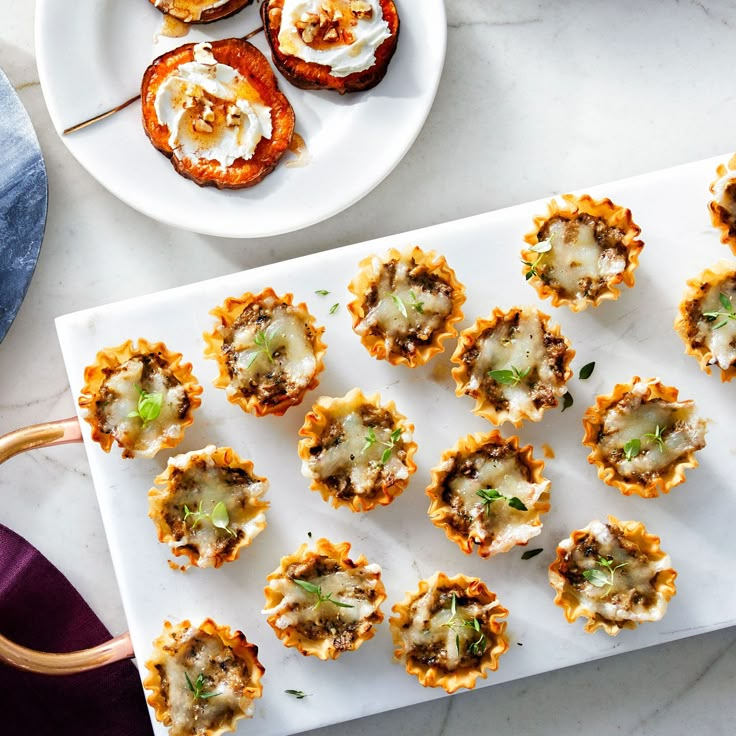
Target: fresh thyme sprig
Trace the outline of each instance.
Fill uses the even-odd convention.
[[[265,330],[258,330],[254,338],[254,344],[258,347],[251,352],[251,356],[246,368],[249,369],[260,355],[265,355],[271,365],[275,363],[274,352],[271,344],[279,330],[278,324],[272,324]]]
[[[626,460],[630,461],[641,453],[642,443],[640,438],[632,438],[624,444],[623,450]],[[660,451],[663,452],[665,448],[663,433],[666,428],[656,424],[654,432],[644,433],[642,438],[646,438],[657,444]]]
[[[196,511],[190,510],[188,506],[184,504],[184,522],[186,523],[187,519],[193,518],[192,529],[196,528],[197,525],[205,519],[208,519],[214,527],[222,529],[235,538],[236,534],[229,526],[230,521],[226,505],[221,501],[215,504],[212,510],[209,514],[203,511],[203,503],[201,500]]]
[[[479,634],[478,638],[467,645],[467,652],[473,656],[481,656],[485,650],[486,646],[486,636],[481,630],[480,623],[477,618],[466,620],[461,618],[457,610],[457,596],[453,591],[450,605],[451,617],[443,626],[452,630],[455,634],[455,643],[459,655],[460,652],[460,636],[457,628],[472,628]]]
[[[501,500],[506,500],[510,507],[520,511],[526,511],[528,510],[524,503],[516,496],[509,496],[501,494],[497,489],[491,488],[477,490],[477,494],[482,500],[482,506],[487,516],[490,516],[491,505],[494,501]]]
[[[392,293],[389,295],[397,309],[402,315],[404,318],[408,318],[407,306],[403,299],[395,294]],[[409,290],[409,306],[422,315],[424,312],[424,302],[419,302],[416,294],[413,290]]]
[[[604,595],[608,595],[613,587],[615,573],[620,569],[628,565],[627,561],[614,566],[614,561],[599,555],[596,567],[583,571],[583,577],[594,586],[600,588],[608,586],[608,589]]]
[[[660,451],[664,451],[664,441],[662,435],[664,428],[657,424],[654,433],[644,433],[642,436],[650,439],[658,445]]]
[[[375,444],[377,443],[385,447],[381,457],[380,464],[385,465],[388,461],[394,448],[403,434],[401,428],[394,429],[391,433],[388,442],[380,441],[376,435],[373,427],[368,427],[368,432],[365,438],[365,443],[360,453],[363,454]]]
[[[486,374],[499,384],[515,386],[522,381],[525,377],[529,375],[531,368],[527,367],[526,369],[520,370],[512,365],[510,369],[491,370]]]
[[[720,318],[723,318],[721,322],[711,329],[716,330],[722,328],[731,320],[736,320],[736,312],[730,297],[722,292],[719,292],[719,299],[720,303],[723,308],[723,311],[712,311],[704,312],[703,315],[707,320],[712,322]]]
[[[297,700],[303,699],[309,696],[309,694],[304,692],[305,691],[290,689],[286,689],[284,692],[289,695],[294,696]]]
[[[329,602],[338,607],[345,608],[353,608],[353,605],[332,599],[332,592],[325,595],[322,592],[321,587],[314,584],[308,581],[298,579],[294,579],[293,582],[307,592],[317,596],[317,601],[312,608],[316,609],[321,603]]]
[[[136,385],[135,387],[139,394],[137,409],[128,413],[129,418],[137,417],[142,420],[144,426],[158,418],[162,409],[163,399],[163,393],[159,392],[148,392]]]
[[[213,691],[209,692],[203,692],[204,684],[204,673],[200,673],[193,684],[187,672],[185,670],[185,675],[187,686],[192,695],[193,701],[207,699],[219,696],[221,693]]]
[[[529,268],[528,269],[525,275],[526,280],[530,279],[534,276],[539,276],[538,268],[546,253],[550,251],[552,247],[552,240],[554,236],[550,236],[548,239],[541,241],[534,245],[529,247],[529,250],[538,254],[537,258],[533,262],[522,260],[522,263]]]

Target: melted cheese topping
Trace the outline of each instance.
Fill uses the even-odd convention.
[[[491,458],[479,452],[472,457],[473,477],[459,472],[452,475],[446,483],[454,496],[460,499],[460,506],[471,519],[466,535],[478,544],[490,543],[490,552],[503,551],[516,544],[523,543],[541,532],[541,525],[529,523],[539,519],[534,507],[549,483],[531,483],[524,478],[516,455],[502,458]],[[486,506],[478,494],[478,490],[494,488],[503,496],[519,498],[529,511],[522,511],[512,508],[505,499],[498,499]],[[451,471],[457,466],[457,458],[447,460],[446,468]]]
[[[232,67],[216,62],[209,43],[199,43],[194,48],[194,61],[182,64],[158,88],[154,103],[156,115],[160,124],[167,126],[169,133],[168,142],[178,159],[217,161],[224,170],[238,159],[249,160],[254,154],[257,145],[263,138],[270,139],[272,134],[271,108],[264,105],[256,89]]]
[[[613,248],[603,248],[596,239],[594,227],[584,222],[561,220],[557,220],[549,224],[547,237],[553,247],[543,257],[544,273],[553,282],[560,285],[566,294],[579,298],[584,298],[602,284],[624,272],[627,264],[625,256]]]
[[[490,371],[515,369],[521,373],[528,371],[527,375],[515,385],[498,384],[497,390],[508,403],[509,412],[516,410],[532,419],[539,418],[543,412],[535,405],[532,390],[534,384],[539,384],[550,389],[552,395],[559,396],[565,392],[565,388],[555,370],[554,362],[548,359],[548,353],[544,340],[546,331],[538,314],[534,312],[529,314],[522,312],[519,319],[518,327],[513,334],[509,334],[509,325],[502,320],[497,326],[495,332],[482,341],[478,340],[479,355],[472,367],[466,391],[478,393],[482,391],[482,385]]]
[[[410,626],[399,629],[406,657],[413,657],[422,662],[424,652],[431,652],[433,662],[437,662],[447,671],[453,671],[463,664],[463,659],[469,657],[476,658],[468,650],[471,645],[478,640],[484,629],[482,622],[488,619],[496,606],[496,601],[486,605],[473,600],[463,605],[456,603],[454,615],[450,604],[437,610],[437,590],[430,589],[413,603],[410,610],[411,618]],[[481,633],[465,622],[471,623],[476,618],[481,625]]]
[[[238,545],[247,544],[261,531],[265,518],[264,509],[253,506],[253,501],[263,495],[268,487],[268,483],[246,476],[226,475],[227,469],[217,464],[212,457],[217,448],[212,444],[203,449],[176,456],[170,459],[168,464],[182,471],[183,475],[177,478],[174,490],[167,503],[167,510],[183,518],[185,504],[192,513],[200,510],[205,514],[211,514],[215,506],[221,502],[225,504],[229,519],[228,527],[232,533],[214,526],[211,519],[205,518],[196,523],[196,517],[184,521],[184,533],[176,539],[169,542],[170,547],[193,546],[199,550],[198,567],[210,567],[232,538],[237,538]]]
[[[169,437],[180,437],[182,433],[180,412],[187,401],[187,395],[183,386],[177,382],[174,386],[169,386],[172,376],[155,370],[144,377],[144,364],[139,358],[131,358],[109,375],[102,386],[112,397],[101,410],[104,431],[112,434],[123,447],[135,450],[144,456],[152,456],[160,447],[163,440]],[[140,417],[129,415],[137,411],[141,388],[149,393],[160,393],[163,397],[159,416],[151,421],[145,423]]]
[[[230,0],[155,0],[155,6],[164,12],[185,22],[196,22],[200,20],[203,12],[214,9],[226,4]]]
[[[647,389],[646,383],[638,382],[624,399],[606,411],[603,420],[602,435],[599,442],[601,452],[623,478],[657,475],[688,454],[705,446],[706,422],[695,415],[695,407],[692,401],[678,402],[666,402],[659,399],[648,401],[641,400]],[[641,452],[630,460],[625,457],[624,447],[631,439],[639,439],[641,443]],[[652,437],[644,436],[654,434],[659,426],[662,440],[662,446]]]
[[[349,0],[285,0],[282,11],[278,39],[279,49],[283,54],[296,57],[303,61],[329,66],[331,76],[340,78],[369,69],[376,63],[375,52],[382,43],[391,36],[388,23],[384,20],[379,0],[366,0],[371,7],[370,17],[353,17]],[[330,44],[322,43],[318,48],[306,43],[297,24],[314,16],[318,17],[323,13],[322,5],[328,5],[331,9],[340,13],[340,25],[344,26],[347,18],[352,42],[346,43],[337,40]]]
[[[724,371],[736,363],[736,320],[726,318],[721,316],[711,321],[705,318],[699,320],[697,326],[697,337],[711,352],[716,363]],[[700,305],[701,314],[707,312],[725,312],[724,308],[720,301],[720,294],[722,293],[731,300],[732,304],[736,305],[736,289],[732,278],[729,286],[724,283],[716,285],[710,285]],[[723,325],[714,330],[714,328],[725,321]]]
[[[162,679],[168,686],[165,694],[171,718],[170,736],[189,736],[205,733],[206,728],[215,728],[225,723],[231,723],[236,715],[251,718],[254,710],[253,700],[243,695],[243,690],[249,683],[249,674],[245,663],[234,658],[232,650],[224,646],[218,638],[192,627],[186,630],[177,644],[167,648],[168,656],[164,657],[158,667],[163,670]],[[194,700],[187,683],[186,676],[194,683],[201,673],[204,678],[203,693],[216,692],[216,697]]]
[[[307,581],[321,589],[321,594],[350,607],[335,606],[331,601],[323,601],[317,605],[318,596],[305,590],[288,577],[281,577],[270,581],[268,586],[284,597],[277,605],[262,612],[268,616],[277,615],[275,626],[282,630],[293,626],[302,629],[307,625],[310,632],[321,631],[325,634],[322,638],[329,638],[347,627],[365,621],[373,616],[378,609],[378,596],[368,595],[368,591],[375,591],[380,578],[381,568],[376,564],[368,564],[353,570],[342,570],[326,575],[311,577]]]
[[[731,218],[736,219],[736,173],[730,171],[715,182],[713,186],[713,190],[716,202],[727,211]]]
[[[368,309],[366,315],[355,328],[356,333],[363,336],[377,329],[386,337],[387,348],[399,338],[411,336],[423,342],[429,341],[437,330],[443,328],[446,318],[451,314],[453,306],[451,296],[443,289],[432,289],[430,283],[423,285],[416,284],[410,279],[417,266],[410,254],[405,254],[401,260],[392,262],[394,268],[389,270],[378,258],[373,258],[372,269],[378,276],[374,284],[376,291],[376,303]]]
[[[346,477],[354,495],[372,496],[383,484],[391,484],[409,477],[408,469],[399,456],[398,450],[402,444],[411,443],[411,433],[404,431],[396,444],[399,448],[393,450],[385,463],[381,462],[385,451],[391,443],[391,434],[394,428],[374,427],[365,424],[357,410],[349,410],[345,415],[332,414],[331,418],[339,424],[341,440],[302,463],[302,474],[307,478],[324,481],[331,478]],[[366,447],[368,434],[372,428],[376,439],[370,447]]]
[[[567,552],[566,558],[571,572],[580,573],[587,570],[598,570],[613,583],[597,587],[586,579],[574,586],[578,590],[581,600],[592,614],[597,614],[610,621],[629,621],[642,622],[660,620],[666,611],[667,601],[654,587],[653,582],[658,572],[672,567],[668,554],[656,561],[625,548],[611,526],[594,520],[585,530],[596,543],[597,550],[594,555],[586,554],[586,549],[590,546],[586,539],[574,546],[572,539],[565,539],[559,547]],[[606,567],[599,565],[599,556],[610,560],[613,568],[624,565],[614,572],[612,578]]]

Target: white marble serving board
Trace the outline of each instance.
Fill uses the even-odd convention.
[[[534,215],[546,211],[541,201],[347,247],[60,317],[57,328],[72,390],[78,396],[86,367],[99,349],[143,336],[184,354],[204,386],[203,403],[181,446],[152,460],[122,460],[118,451],[106,456],[84,430],[88,456],[138,661],[144,663],[165,619],[199,621],[208,616],[242,631],[258,646],[266,673],[254,720],[241,723],[238,734],[288,734],[438,697],[444,692],[423,688],[394,661],[387,622],[363,648],[326,663],[283,647],[262,616],[264,577],[309,537],[352,542],[354,555],[363,554],[381,565],[388,594],[384,612],[435,570],[481,576],[509,610],[510,649],[481,687],[736,624],[736,575],[730,562],[736,502],[730,477],[735,468],[736,442],[728,424],[734,409],[734,386],[702,372],[671,327],[687,279],[730,253],[709,223],[708,186],[724,156],[585,190],[631,208],[645,244],[634,290],[625,289],[619,301],[577,314],[542,303],[521,275],[520,246]],[[545,442],[556,453],[544,470],[552,482],[550,510],[541,533],[527,548],[544,547],[541,555],[523,562],[521,547],[487,560],[465,555],[427,520],[424,488],[441,452],[466,433],[492,429],[488,422],[471,414],[472,400],[455,396],[449,360],[453,345],[423,368],[412,370],[371,359],[350,327],[347,286],[363,256],[415,244],[444,253],[467,290],[463,327],[497,307],[532,304],[553,315],[577,352],[569,388],[576,402],[568,411],[548,410],[541,423],[501,429],[533,444],[538,458]],[[217,367],[202,357],[202,333],[213,326],[208,311],[229,297],[269,286],[305,301],[325,329],[328,348],[319,387],[283,417],[254,418],[228,402],[223,391],[211,387]],[[546,571],[557,543],[572,531],[608,514],[641,521],[659,537],[678,571],[677,592],[663,621],[609,638],[605,633],[584,634],[582,621],[570,626],[554,602]],[[236,561],[220,569],[172,571],[167,547],[159,543],[148,512],[147,492],[169,455],[200,448],[209,443],[232,446],[270,480],[268,527]],[[391,505],[362,515],[328,506],[301,475],[296,445],[304,415],[319,395],[342,395],[355,386],[389,399],[415,424],[418,469],[406,491]],[[688,481],[660,499],[626,498],[599,480],[582,444],[581,416],[595,396],[635,376],[657,376],[697,403],[700,413],[709,419],[708,446],[698,454],[701,467],[688,471]],[[593,360],[596,370],[588,381],[577,380],[578,369]],[[298,701],[283,692],[287,689],[304,690],[310,696]],[[156,735],[167,731],[156,723]]]

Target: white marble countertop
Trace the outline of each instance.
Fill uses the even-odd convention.
[[[730,151],[734,148],[733,36],[736,29],[736,4],[733,0],[555,1],[448,0],[448,57],[435,104],[417,142],[395,171],[359,204],[323,223],[293,234],[262,240],[226,240],[185,233],[156,223],[117,201],[76,163],[53,130],[39,86],[34,53],[32,1],[0,0],[0,63],[25,104],[39,136],[49,173],[50,205],[46,235],[36,273],[21,311],[0,348],[0,432],[75,413],[52,320],[60,314],[371,238],[399,232]],[[732,733],[736,707],[732,694],[736,665],[736,630],[726,630],[385,714],[315,732],[321,736],[376,736],[398,732],[410,736],[492,731],[496,735],[573,733],[593,722],[599,735],[626,734]],[[81,445],[17,456],[0,472],[0,520],[30,540],[66,574],[116,635],[126,628],[93,489]]]

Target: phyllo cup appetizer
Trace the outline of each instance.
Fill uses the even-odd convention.
[[[348,304],[354,330],[373,357],[388,361],[394,365],[402,364],[413,367],[425,364],[432,357],[443,350],[442,342],[456,335],[454,324],[463,318],[461,307],[465,300],[464,288],[457,280],[454,272],[443,257],[415,246],[402,252],[392,248],[384,257],[370,256],[359,262],[359,271],[348,287],[356,298]]]
[[[252,718],[254,711],[254,701],[262,696],[261,678],[265,672],[257,657],[258,647],[248,642],[241,631],[231,632],[228,627],[218,625],[211,619],[207,619],[198,627],[186,620],[176,624],[165,621],[163,634],[154,641],[152,655],[145,665],[149,673],[143,684],[151,692],[147,700],[154,710],[157,720],[167,726],[171,736],[216,736],[236,729],[239,719]]]
[[[487,671],[498,669],[498,659],[508,648],[508,642],[504,634],[508,612],[480,579],[460,575],[449,577],[438,571],[430,579],[419,581],[418,590],[407,594],[404,600],[393,607],[394,616],[389,621],[395,647],[395,657],[404,663],[408,673],[416,676],[424,687],[441,687],[450,694],[461,688],[474,689],[477,678],[487,678]]]
[[[486,558],[511,549],[516,545],[526,545],[531,538],[539,534],[542,528],[541,514],[549,511],[549,481],[542,476],[544,463],[533,458],[531,444],[520,449],[518,437],[503,438],[497,430],[487,434],[469,435],[459,440],[455,447],[444,452],[440,464],[431,471],[432,482],[426,491],[431,501],[428,513],[433,523],[440,528],[467,554],[472,554],[475,548],[480,556]]]
[[[279,567],[267,576],[268,586],[264,589],[266,600],[264,612],[269,624],[285,646],[295,648],[304,655],[313,655],[322,660],[335,659],[344,652],[355,650],[375,635],[375,627],[384,619],[380,607],[386,596],[379,565],[370,562],[362,555],[354,561],[347,557],[351,546],[346,542],[335,544],[326,539],[319,539],[312,550],[305,543],[293,554],[282,558]]]
[[[135,345],[131,339],[114,348],[106,348],[97,353],[94,363],[84,369],[85,384],[78,402],[80,407],[86,410],[85,419],[91,426],[91,437],[108,453],[114,441],[122,450],[123,458],[152,457],[160,450],[176,446],[183,438],[185,428],[193,423],[193,411],[200,406],[202,389],[191,371],[191,364],[181,362],[183,355],[171,351],[162,343],[150,343],[141,337]]]
[[[721,242],[729,246],[736,256],[736,154],[725,164],[720,164],[717,168],[716,173],[718,178],[711,184],[710,191],[714,197],[708,204],[713,225],[720,230]]]
[[[266,38],[271,49],[274,65],[291,84],[304,89],[322,89],[335,90],[341,94],[369,89],[379,83],[385,75],[397,44],[400,24],[397,10],[393,0],[263,0],[261,11]]]
[[[191,565],[199,567],[219,567],[223,564],[237,559],[240,553],[266,526],[265,511],[270,505],[260,497],[268,490],[268,480],[253,474],[253,462],[241,460],[231,448],[218,448],[211,445],[202,449],[170,458],[166,468],[154,481],[158,485],[149,491],[149,514],[157,528],[159,541],[167,543],[175,556],[187,556]]]
[[[638,495],[646,498],[669,492],[673,487],[685,482],[685,469],[698,466],[694,453],[705,446],[706,421],[697,416],[693,400],[678,401],[678,389],[663,385],[656,377],[644,380],[635,375],[629,383],[616,385],[612,393],[597,397],[595,406],[590,407],[583,416],[584,433],[583,444],[592,448],[587,460],[596,466],[599,478],[609,485],[616,487],[625,495]]]
[[[679,313],[675,323],[675,328],[685,344],[686,353],[694,356],[706,373],[711,374],[711,366],[719,367],[722,382],[730,381],[736,373],[736,313],[735,309],[736,287],[736,264],[722,261],[687,282],[687,289],[679,307]]]
[[[378,394],[366,398],[359,389],[354,389],[342,398],[321,397],[308,414],[299,433],[303,438],[298,443],[298,452],[302,462],[302,474],[311,480],[310,488],[320,493],[325,501],[331,501],[334,507],[347,506],[354,512],[367,511],[378,505],[387,505],[403,492],[416,468],[413,457],[418,447],[412,438],[413,426],[397,411],[393,401],[381,406]]]
[[[630,210],[614,204],[610,199],[596,200],[587,195],[578,196],[566,194],[561,197],[563,204],[553,199],[548,204],[548,213],[534,218],[534,229],[524,237],[528,247],[522,250],[523,273],[542,298],[550,298],[553,306],[567,305],[574,312],[598,305],[605,300],[617,299],[620,295],[617,285],[622,283],[631,288],[635,280],[634,272],[644,243],[637,239],[641,229],[633,222]]]
[[[187,24],[208,23],[231,16],[250,4],[254,0],[149,0],[153,5],[161,12]]]
[[[518,427],[525,420],[540,421],[546,408],[558,406],[558,398],[566,392],[566,383],[573,373],[569,365],[575,353],[557,325],[551,324],[549,316],[531,307],[515,307],[506,312],[498,308],[494,309],[489,319],[479,319],[469,328],[462,332],[451,362],[458,364],[452,371],[458,396],[467,395],[475,399],[474,413],[484,417],[497,426],[508,420]]]
[[[220,188],[238,189],[255,185],[274,169],[292,142],[295,120],[293,108],[280,90],[275,76],[265,56],[254,46],[240,39],[232,38],[208,43],[186,44],[162,55],[153,61],[144,74],[141,89],[143,127],[154,147],[169,159],[177,172],[201,186],[210,185]]]
[[[571,623],[580,617],[586,618],[585,632],[591,633],[600,628],[614,637],[624,628],[635,629],[639,623],[658,621],[665,615],[668,602],[676,592],[674,581],[678,573],[671,567],[670,557],[660,549],[659,538],[647,532],[643,524],[635,521],[621,522],[609,515],[607,524],[594,519],[585,529],[575,531],[557,547],[557,557],[549,568],[549,581],[556,592],[555,603],[563,608],[567,621]]]
[[[225,303],[209,312],[219,321],[212,333],[205,333],[205,357],[217,360],[219,373],[214,385],[225,390],[229,401],[258,416],[269,414],[282,415],[292,406],[299,404],[307,392],[315,388],[319,382],[317,376],[325,368],[322,360],[327,346],[320,340],[325,328],[317,326],[305,303],[294,305],[292,293],[279,296],[269,287],[259,294],[247,293],[238,298],[234,297],[226,299]]]

